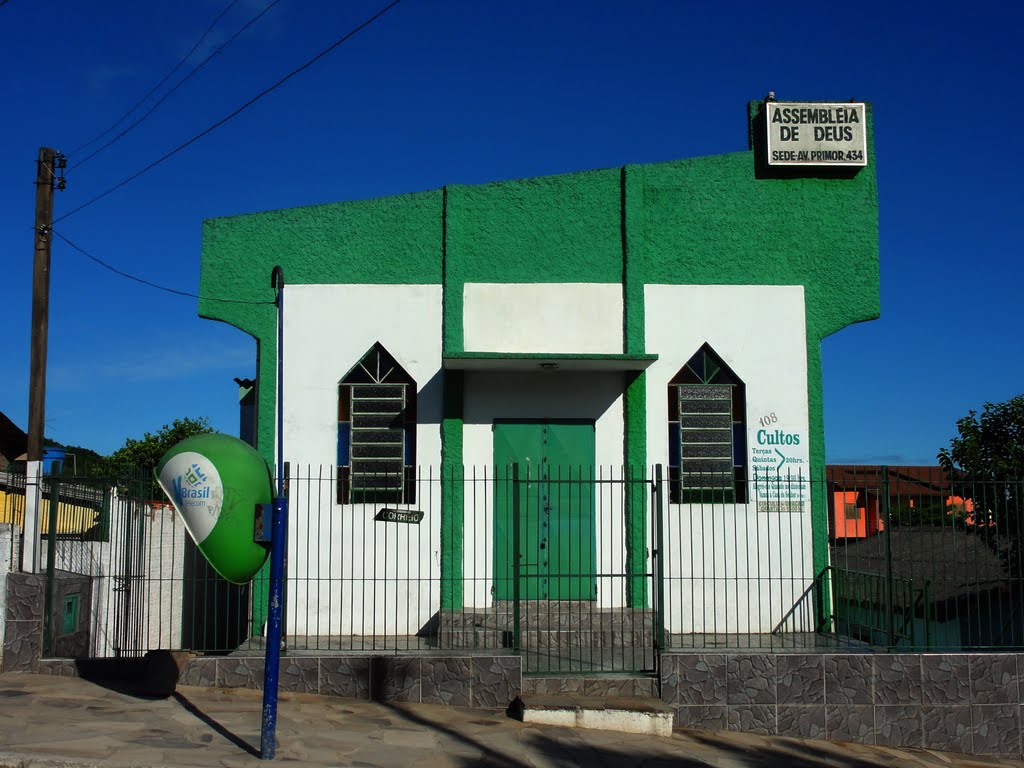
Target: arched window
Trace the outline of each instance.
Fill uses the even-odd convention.
[[[745,394],[744,384],[706,342],[675,375],[668,385],[668,422],[670,501],[676,503],[713,502],[730,502],[745,503],[747,499],[747,468]]]
[[[342,379],[338,388],[338,466],[337,503],[413,503],[415,499],[416,411],[416,383],[378,341]]]

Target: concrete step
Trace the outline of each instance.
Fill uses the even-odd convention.
[[[660,700],[658,682],[654,676],[632,675],[619,675],[604,673],[582,674],[569,675],[524,675],[522,683],[522,695],[581,695],[606,699],[613,698],[632,698]]]
[[[523,722],[559,726],[662,736],[670,736],[672,732],[673,708],[661,701],[654,699],[624,698],[609,698],[597,696],[525,694],[512,702],[510,713]]]
[[[602,631],[591,631],[580,629],[548,630],[537,629],[525,629],[520,632],[520,648],[527,650],[562,650],[596,648],[651,648],[654,644],[653,632],[636,630]],[[437,637],[439,647],[449,648],[511,648],[514,644],[514,633],[510,630],[501,630],[478,627],[464,629],[442,628]]]
[[[597,609],[589,606],[585,609],[553,603],[551,607],[526,607],[520,612],[519,623],[520,629],[613,631],[620,632],[653,630],[653,615],[652,611],[633,609]],[[439,618],[441,629],[467,630],[476,628],[499,630],[510,630],[515,624],[513,612],[505,607],[492,609],[468,609],[461,611],[442,611]]]

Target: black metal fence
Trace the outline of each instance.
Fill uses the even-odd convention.
[[[668,505],[663,514],[664,545],[662,563],[666,646],[674,650],[721,648],[811,648],[836,645],[840,641],[830,630],[826,600],[824,519],[813,514],[824,498],[822,483],[810,483],[798,475],[757,475],[745,484],[744,503],[720,502],[712,498],[696,503]]]
[[[973,482],[935,470],[832,468],[824,479],[754,477],[741,503],[671,503],[667,479],[656,466],[650,473],[605,469],[534,470],[514,466],[506,470],[419,471],[413,493],[361,503],[340,503],[335,468],[291,468],[285,626],[288,653],[501,652],[523,655],[526,672],[541,674],[653,673],[662,650],[837,648],[928,650],[992,649],[1024,646],[1024,603],[1020,508],[1022,482]],[[89,655],[133,655],[159,648],[183,648],[209,653],[261,652],[267,589],[262,575],[246,586],[229,585],[204,562],[174,511],[149,482],[98,485],[90,512],[75,511],[73,480],[55,481],[56,524],[46,529],[44,562],[55,572],[90,576]],[[2,511],[9,517],[18,507],[17,489],[8,490]]]
[[[830,467],[830,499],[831,527],[829,582],[833,591],[835,633],[873,647],[915,650],[1003,649],[1024,647],[1024,563],[1021,552],[1024,481],[980,480],[934,468],[910,467],[876,468]]]
[[[654,532],[653,482],[642,473],[633,474],[597,469],[562,468],[534,475],[525,465],[504,471],[470,470],[444,475],[422,472],[416,480],[415,503],[388,502],[336,504],[334,469],[300,470],[290,478],[287,630],[290,648],[313,651],[379,651],[435,648],[522,654],[528,672],[654,671],[658,626],[653,553],[649,538]]]
[[[115,479],[103,478],[44,476],[40,510],[42,566],[47,577],[43,655],[56,655],[73,641],[76,653],[100,657],[139,656],[153,649],[189,649],[219,652],[232,651],[251,636],[251,588],[231,585],[213,571],[190,539],[180,519],[146,471]],[[21,535],[12,548],[7,571],[21,568],[20,554],[24,549],[25,477],[11,472],[0,499],[0,522],[8,523]],[[75,617],[63,617],[56,598],[73,588]],[[75,575],[87,577],[82,585],[67,586]]]

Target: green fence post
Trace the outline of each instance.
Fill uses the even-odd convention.
[[[514,463],[512,467],[513,533],[513,643],[513,650],[516,655],[521,654],[520,618],[520,504],[519,463]]]
[[[102,491],[102,497],[100,515],[100,521],[97,535],[99,541],[108,542],[110,538],[113,494],[111,489],[108,485],[104,484]]]
[[[901,607],[901,612],[904,617],[903,628],[902,633],[906,636],[908,622],[909,624],[909,637],[911,649],[915,651],[919,651],[917,644],[916,613],[915,606],[915,591],[913,578],[905,582],[904,591],[904,603]]]
[[[932,620],[932,607],[930,593],[930,580],[924,583],[923,590],[925,629],[925,642],[926,650],[931,650],[934,643]]]
[[[885,536],[884,540],[886,561],[886,622],[887,642],[890,650],[895,648],[895,629],[893,611],[894,593],[891,542],[891,519],[889,513],[889,466],[882,466],[882,492],[880,500],[881,516],[885,523]]]
[[[663,563],[663,466],[659,463],[655,468],[654,488],[655,504],[655,544],[652,556],[652,572],[656,581],[655,585],[656,605],[655,617],[656,623],[656,649],[658,658],[657,665],[660,681],[660,655],[665,649],[664,592]]]
[[[47,561],[44,606],[44,622],[43,645],[42,651],[45,657],[53,657],[53,629],[52,622],[56,551],[56,531],[57,527],[59,496],[59,480],[58,476],[50,475],[50,492],[47,539]]]
[[[831,566],[827,566],[820,573],[815,576],[814,582],[815,586],[813,596],[814,602],[815,624],[816,632],[821,633],[826,631],[827,627],[826,622],[828,613],[826,607],[826,603],[828,587],[828,576]]]

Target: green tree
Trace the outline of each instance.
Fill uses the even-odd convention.
[[[1018,480],[1024,478],[1024,393],[1001,403],[986,403],[980,415],[974,410],[957,422],[958,436],[952,439],[948,448],[941,449],[938,455],[939,463],[948,470],[960,470],[976,479],[999,480]]]
[[[980,524],[974,529],[1005,563],[1008,574],[1018,581],[1024,574],[1024,475],[1024,393],[1001,403],[986,403],[980,414],[973,410],[957,422],[958,436],[952,438],[949,447],[941,449],[938,455],[939,463],[950,472],[953,493],[972,501],[979,523],[993,522],[996,527]],[[1015,588],[1020,589],[1021,583],[1015,580]]]
[[[188,437],[213,431],[206,418],[195,419],[186,417],[174,420],[170,425],[166,424],[154,433],[145,433],[141,439],[128,438],[123,446],[106,458],[99,470],[109,478],[125,478],[135,476],[141,471],[148,471],[154,468],[169,449]]]

